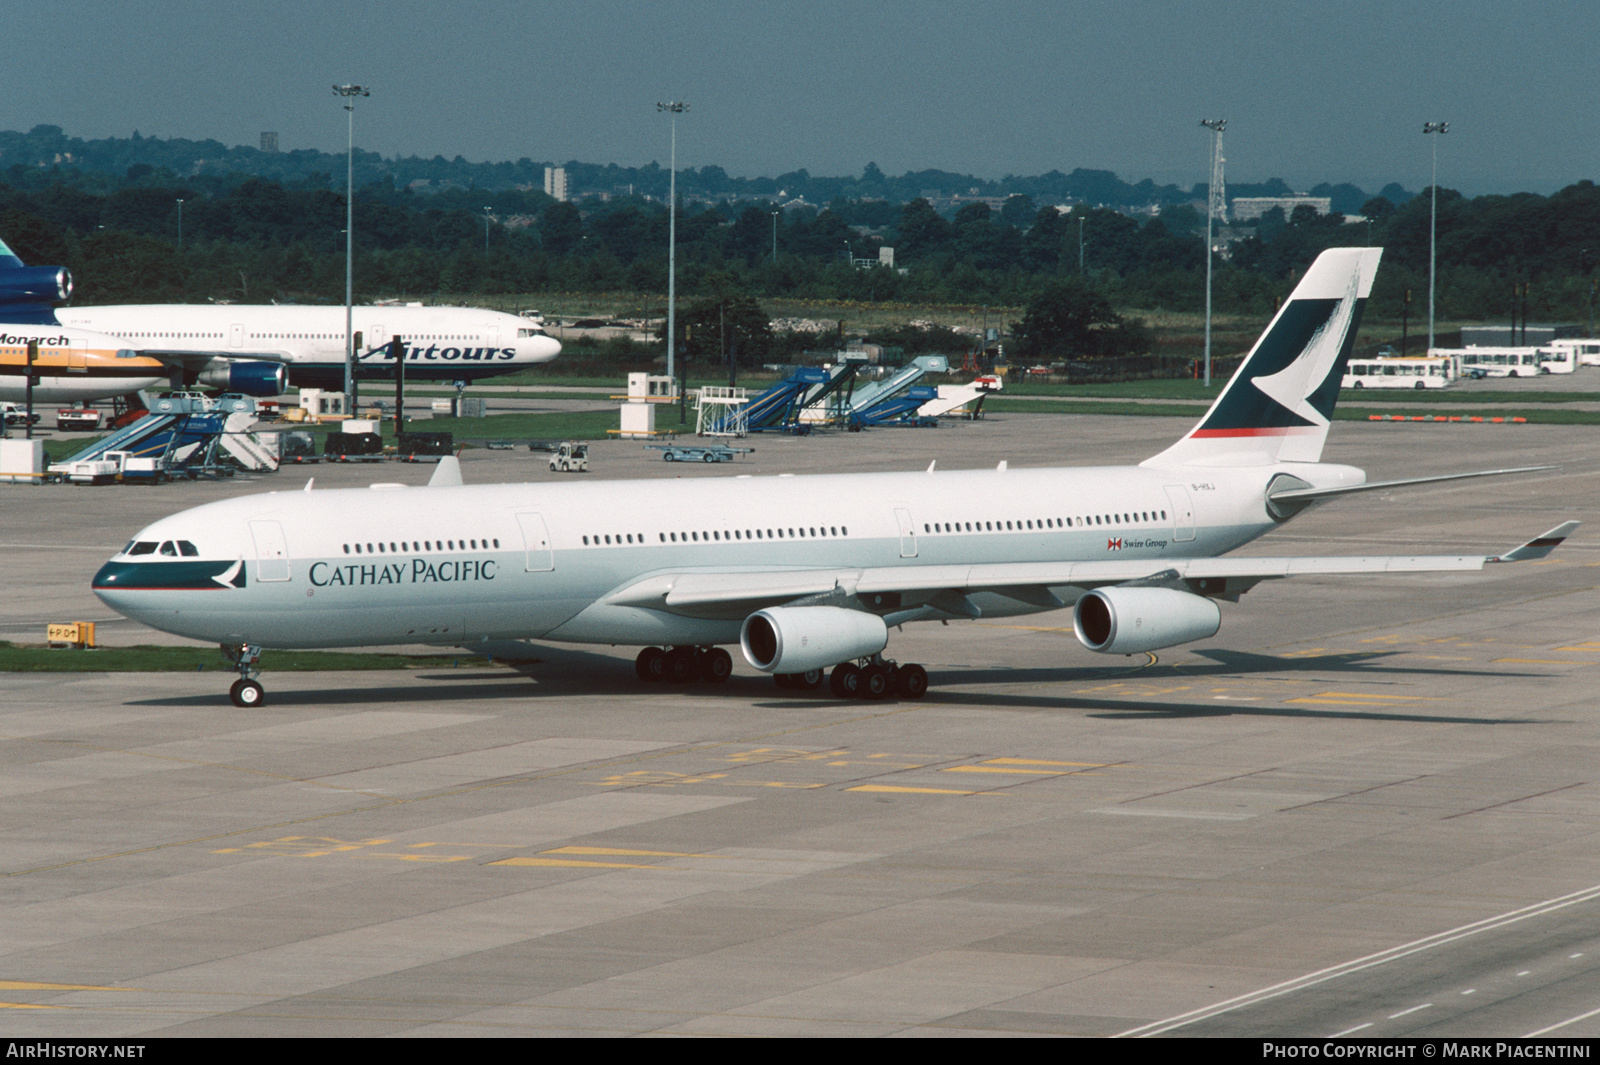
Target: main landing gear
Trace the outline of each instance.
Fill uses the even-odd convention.
[[[802,673],[779,673],[772,676],[778,688],[798,691],[819,689],[826,680],[832,693],[839,698],[872,700],[889,698],[922,699],[930,686],[926,670],[918,664],[900,665],[875,654],[869,658],[837,664],[830,673],[822,668]],[[676,646],[670,648],[646,647],[637,656],[635,666],[639,679],[648,683],[663,682],[685,684],[700,680],[712,683],[724,683],[731,674],[733,665],[730,653],[720,647]]]
[[[230,688],[230,698],[235,706],[243,708],[256,708],[264,705],[264,687],[254,678],[260,674],[257,667],[261,650],[260,645],[238,644],[221,644],[220,648],[222,653],[232,664],[241,677]]]
[[[716,647],[676,646],[664,650],[658,647],[645,647],[636,658],[636,672],[640,680],[647,682],[664,682],[684,684],[699,680],[714,683],[723,683],[731,676],[733,665],[731,655],[726,650]]]
[[[873,700],[894,697],[914,700],[923,698],[930,686],[926,670],[918,664],[899,665],[878,655],[856,662],[846,662],[835,666],[829,678],[829,688],[837,697]]]

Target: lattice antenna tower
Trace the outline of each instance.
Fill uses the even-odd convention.
[[[1202,120],[1201,124],[1214,132],[1208,209],[1211,217],[1226,224],[1226,202],[1224,168],[1225,161],[1222,144],[1222,134],[1226,126],[1226,120]]]
[[[1200,124],[1212,133],[1212,164],[1206,230],[1206,282],[1204,368],[1204,387],[1209,388],[1211,384],[1212,340],[1212,272],[1215,249],[1213,233],[1214,220],[1226,221],[1226,203],[1223,170],[1222,134],[1226,126],[1226,120],[1201,120]]]

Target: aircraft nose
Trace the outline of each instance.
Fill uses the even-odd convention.
[[[126,593],[127,585],[124,580],[126,566],[113,561],[108,561],[98,571],[92,581],[91,587],[96,597],[112,609],[125,616],[132,617],[129,608],[129,597]]]

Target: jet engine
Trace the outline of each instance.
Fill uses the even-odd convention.
[[[1087,593],[1078,600],[1073,615],[1075,633],[1084,646],[1093,651],[1110,654],[1128,654],[1161,649],[1213,636],[1220,628],[1221,612],[1215,601],[1186,592],[1167,588],[1109,587]]]
[[[767,673],[792,674],[827,668],[839,663],[878,654],[887,645],[887,627],[882,617],[861,611],[829,606],[805,606],[801,607],[775,607],[756,612],[746,619],[741,630],[741,647],[745,658],[754,667]]]
[[[73,286],[69,271],[61,267],[20,267],[0,271],[0,306],[41,301],[61,301],[71,297]]]
[[[262,361],[236,361],[214,360],[198,376],[198,384],[251,396],[275,396],[283,394],[288,387],[286,366],[278,363]]]

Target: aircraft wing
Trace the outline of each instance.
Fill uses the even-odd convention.
[[[138,350],[141,355],[155,358],[172,365],[181,365],[188,369],[198,371],[215,359],[234,361],[260,361],[286,363],[291,361],[290,353],[283,351],[256,351],[244,352],[230,349],[213,351],[169,350],[148,347]]]
[[[646,608],[699,617],[735,617],[771,606],[808,601],[832,603],[855,597],[866,607],[880,614],[915,608],[921,615],[979,616],[981,609],[966,598],[975,593],[992,593],[1040,606],[1068,606],[1051,588],[1086,589],[1121,584],[1185,587],[1201,595],[1234,597],[1264,580],[1297,576],[1374,575],[1479,571],[1487,564],[1543,558],[1581,524],[1570,521],[1499,555],[1440,555],[1208,558],[1163,561],[1146,559],[814,569],[692,572],[657,574],[617,589],[603,599],[607,604]]]

